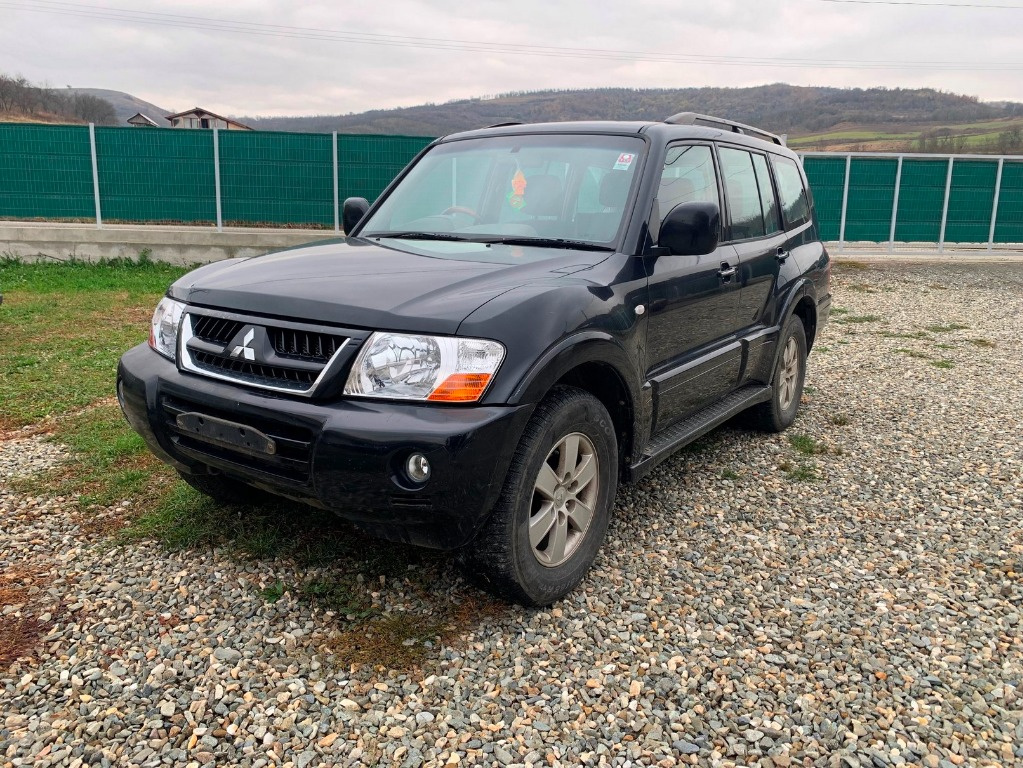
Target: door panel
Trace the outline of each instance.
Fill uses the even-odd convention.
[[[738,301],[740,285],[737,274],[728,277],[727,270],[738,268],[739,260],[734,248],[723,246],[706,256],[658,256],[652,266],[649,286],[649,311],[647,331],[648,374],[655,387],[656,430],[661,428],[725,394],[737,384],[742,349],[728,344],[739,328]]]

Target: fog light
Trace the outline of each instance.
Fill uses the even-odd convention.
[[[431,472],[430,464],[427,458],[423,454],[415,453],[408,457],[406,464],[406,472],[410,480],[416,483],[424,483],[429,479]]]

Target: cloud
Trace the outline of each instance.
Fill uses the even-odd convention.
[[[803,85],[932,87],[995,99],[1023,100],[1018,30],[1023,11],[854,5],[807,0],[725,0],[699,5],[661,0],[608,1],[478,0],[474,3],[414,0],[293,3],[285,0],[240,0],[212,5],[207,2],[158,0],[145,4],[146,14],[175,14],[164,17],[137,15],[135,23],[92,5],[78,8],[97,17],[27,11],[26,3],[0,0],[0,70],[51,83],[122,90],[170,108],[183,109],[198,104],[222,113],[272,115],[342,113],[520,90],[615,86],[639,87],[742,86],[782,81]],[[538,46],[639,52],[616,59],[539,55]],[[391,37],[391,45],[367,37],[364,42],[308,39],[310,34],[286,27],[307,28],[329,34],[368,33]],[[258,35],[224,31],[211,19],[269,25]],[[427,38],[485,43],[489,51],[450,50]],[[1020,63],[1015,70],[949,69],[949,65]],[[661,53],[697,57],[691,62],[643,61],[640,55]],[[870,62],[909,62],[901,68],[868,68]],[[505,53],[494,47],[533,46],[533,52]],[[108,8],[140,11],[139,6],[113,0]],[[34,7],[68,10],[69,4],[38,3]],[[835,60],[847,60],[849,68],[828,65]],[[940,62],[930,66],[913,66],[912,62]]]

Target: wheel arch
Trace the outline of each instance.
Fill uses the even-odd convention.
[[[635,446],[645,440],[649,422],[648,409],[644,404],[636,374],[639,365],[631,361],[623,348],[616,343],[614,337],[601,332],[590,332],[565,339],[548,350],[529,371],[513,392],[509,402],[515,403],[540,402],[553,387],[560,385],[574,386],[591,394],[605,406],[612,418],[618,439],[620,466],[626,466],[631,459]]]

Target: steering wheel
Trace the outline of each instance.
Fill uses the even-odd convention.
[[[442,211],[441,215],[446,215],[458,213],[467,215],[473,218],[475,224],[481,223],[481,216],[474,210],[465,206],[455,206],[451,206]]]

